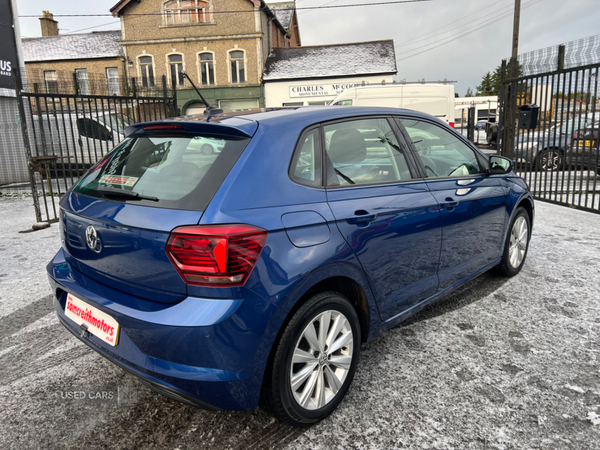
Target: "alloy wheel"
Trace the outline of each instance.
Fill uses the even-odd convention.
[[[303,331],[294,348],[290,370],[290,386],[295,400],[303,409],[314,410],[322,408],[333,400],[343,385],[349,372],[353,358],[353,346],[354,338],[350,322],[341,312],[334,310],[327,310],[319,314],[309,322]]]
[[[513,268],[518,268],[524,260],[527,248],[528,238],[528,227],[526,219],[522,216],[519,216],[513,225],[510,236],[509,261]]]
[[[556,151],[546,151],[541,156],[541,168],[544,170],[548,170],[555,171],[559,169],[560,163],[560,154]]]

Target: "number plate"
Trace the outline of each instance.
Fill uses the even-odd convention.
[[[87,326],[87,331],[96,336],[105,342],[112,346],[118,345],[119,325],[117,321],[112,317],[71,294],[68,294],[65,309],[65,315],[79,325],[83,324]]]

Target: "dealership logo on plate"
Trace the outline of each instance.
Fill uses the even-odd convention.
[[[101,251],[102,247],[101,242],[95,229],[91,224],[86,230],[86,242],[89,248],[98,253]]]

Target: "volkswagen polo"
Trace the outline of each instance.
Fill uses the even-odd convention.
[[[211,410],[252,410],[260,404],[279,420],[298,426],[308,426],[323,419],[339,405],[352,382],[362,345],[492,267],[508,277],[519,273],[525,261],[534,217],[534,202],[526,184],[512,172],[512,161],[498,156],[488,158],[446,124],[431,116],[400,108],[306,108],[186,117],[128,126],[124,140],[85,174],[60,202],[60,233],[63,245],[47,268],[55,298],[54,307],[62,324],[77,338],[160,393],[179,401]],[[212,141],[221,151],[207,154],[195,149],[197,138]]]

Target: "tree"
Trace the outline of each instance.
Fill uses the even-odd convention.
[[[491,73],[489,71],[482,77],[482,81],[480,85],[476,86],[477,95],[489,96],[492,95],[497,95],[499,91],[495,93],[495,81]]]
[[[471,87],[469,87],[466,92],[465,97],[473,97],[473,92]]]

